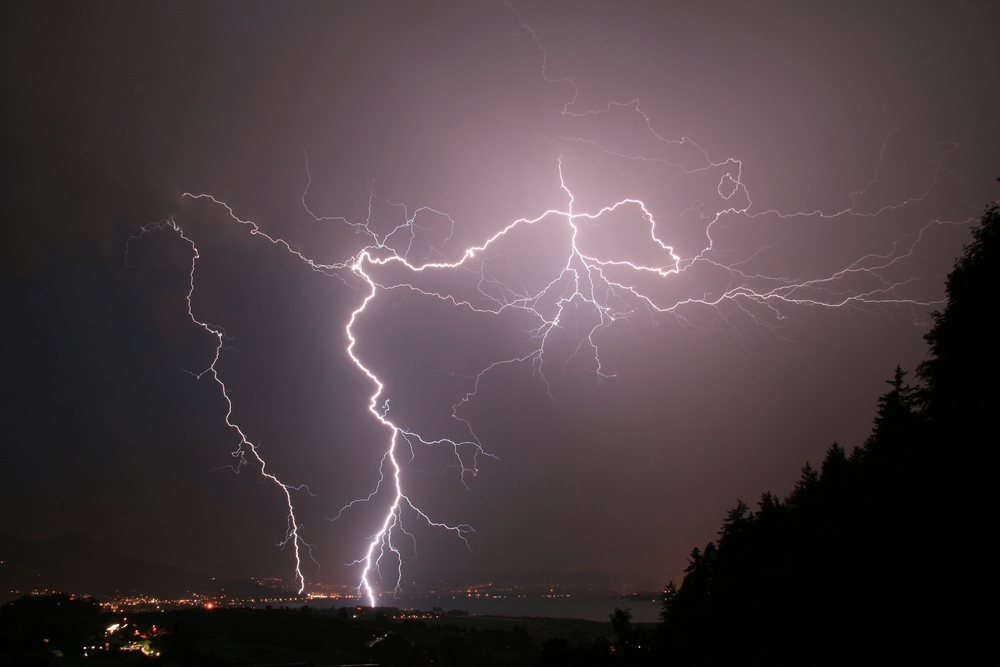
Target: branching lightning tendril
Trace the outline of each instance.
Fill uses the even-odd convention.
[[[615,324],[643,313],[651,317],[671,315],[684,326],[690,308],[715,308],[726,322],[723,305],[772,330],[784,319],[784,308],[795,306],[836,307],[868,305],[926,306],[941,302],[939,295],[914,296],[907,291],[909,280],[889,276],[909,259],[932,227],[970,222],[934,220],[897,239],[889,250],[864,252],[845,260],[839,268],[821,276],[798,279],[759,270],[756,259],[767,247],[736,258],[718,250],[714,237],[717,226],[728,218],[872,219],[919,201],[936,183],[931,181],[923,195],[869,212],[858,211],[856,200],[878,180],[881,157],[866,188],[851,194],[852,206],[838,212],[785,212],[754,209],[743,176],[743,162],[732,157],[716,162],[690,138],[671,140],[658,134],[637,100],[588,111],[577,111],[577,87],[573,80],[549,78],[545,51],[534,32],[518,18],[520,34],[528,36],[540,50],[542,75],[548,84],[568,86],[572,92],[558,115],[569,123],[625,113],[641,124],[649,142],[698,154],[700,164],[690,169],[665,158],[620,151],[582,133],[542,134],[541,138],[557,146],[581,146],[616,160],[659,165],[682,175],[718,178],[716,193],[724,205],[704,218],[696,201],[685,214],[697,214],[707,240],[698,252],[683,254],[663,241],[658,224],[663,217],[642,199],[628,196],[597,207],[580,205],[566,168],[568,158],[562,154],[552,166],[553,182],[565,204],[513,221],[478,245],[464,249],[454,260],[427,261],[415,259],[414,243],[424,230],[418,223],[421,216],[435,215],[449,223],[448,242],[456,222],[445,213],[426,207],[406,211],[404,222],[381,235],[374,230],[371,211],[364,221],[318,216],[310,211],[303,193],[302,204],[313,219],[347,224],[365,240],[360,250],[346,261],[326,264],[313,260],[289,242],[263,232],[253,221],[241,219],[229,205],[208,194],[184,193],[187,198],[210,201],[224,208],[234,221],[295,256],[314,270],[329,275],[354,276],[366,291],[346,322],[347,354],[374,387],[367,409],[389,432],[377,484],[372,492],[343,506],[333,519],[338,519],[357,505],[388,496],[389,507],[360,556],[352,564],[362,568],[357,592],[374,607],[382,568],[393,562],[394,591],[400,591],[404,558],[399,545],[414,538],[404,525],[404,515],[415,517],[433,527],[453,534],[467,545],[472,526],[437,522],[407,496],[403,451],[428,446],[448,446],[462,477],[477,474],[480,456],[491,456],[460,411],[478,393],[482,379],[499,366],[528,363],[553,399],[546,357],[554,333],[563,327],[570,311],[586,314],[570,358],[586,355],[602,378],[614,376],[615,371],[602,357],[600,336]],[[358,357],[356,323],[377,295],[390,290],[403,290],[487,317],[516,310],[529,321],[529,346],[522,354],[489,362],[471,379],[469,391],[451,408],[451,415],[469,434],[465,440],[424,436],[391,419],[384,381]],[[219,386],[227,405],[226,423],[239,437],[236,469],[253,462],[263,476],[282,490],[287,504],[288,529],[281,543],[294,547],[295,579],[301,592],[305,587],[301,558],[310,551],[295,513],[293,493],[307,488],[289,484],[270,473],[256,446],[231,419],[233,407],[216,367],[227,337],[221,328],[197,319],[191,306],[199,250],[174,219],[145,226],[143,234],[164,228],[177,234],[193,248],[187,311],[192,321],[217,339],[212,363],[196,377],[207,375]],[[527,286],[495,271],[493,250],[515,231],[542,224],[557,225],[568,240],[561,260],[537,286]],[[604,250],[596,234],[607,232],[605,221],[623,215],[639,230],[645,254],[656,261],[641,261]],[[476,281],[475,298],[385,277],[387,267],[406,275],[461,270]],[[716,286],[678,296],[668,288],[687,274],[696,275],[701,270],[716,276]],[[938,158],[936,175],[943,172],[942,158],[955,148],[945,146]],[[885,138],[882,153],[896,131],[894,127]],[[369,203],[377,198],[372,184]]]

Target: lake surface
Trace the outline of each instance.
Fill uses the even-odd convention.
[[[661,605],[657,599],[628,599],[597,595],[577,595],[548,597],[539,595],[500,597],[473,597],[457,594],[453,596],[385,597],[378,600],[378,606],[393,607],[431,611],[435,606],[445,610],[463,610],[473,615],[528,617],[570,618],[606,622],[615,607],[631,610],[633,622],[658,623]],[[315,608],[350,606],[352,602],[342,599],[314,599],[305,604]]]

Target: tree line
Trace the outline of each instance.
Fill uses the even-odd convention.
[[[993,652],[998,627],[996,474],[1000,441],[997,430],[1000,343],[995,324],[1000,276],[1000,205],[990,205],[946,282],[947,306],[935,314],[928,335],[929,357],[917,367],[913,385],[899,366],[879,402],[872,433],[865,443],[849,452],[834,442],[817,470],[807,462],[793,491],[785,500],[765,492],[753,508],[742,500],[728,513],[717,540],[693,550],[681,585],[667,584],[656,646],[644,660],[656,664],[728,665],[741,664],[974,664]]]

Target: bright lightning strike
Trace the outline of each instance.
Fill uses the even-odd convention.
[[[208,194],[184,194],[225,208],[234,221],[295,256],[318,273],[357,278],[365,292],[346,323],[347,355],[373,386],[367,410],[388,431],[378,482],[372,492],[343,506],[334,521],[359,504],[385,498],[388,508],[354,563],[361,571],[357,592],[373,607],[380,593],[378,582],[388,577],[395,592],[401,591],[404,543],[415,540],[406,527],[408,516],[455,535],[467,545],[472,526],[435,521],[407,493],[405,458],[413,459],[415,447],[446,446],[463,479],[478,472],[478,457],[490,455],[460,410],[475,397],[484,378],[494,369],[513,364],[528,364],[555,400],[550,377],[560,369],[551,350],[559,336],[574,338],[571,352],[562,355],[562,368],[575,359],[588,359],[599,377],[612,377],[615,371],[602,355],[602,337],[617,323],[639,316],[671,316],[685,326],[693,309],[712,308],[729,324],[734,316],[748,318],[759,327],[777,329],[791,306],[835,308],[854,305],[921,307],[940,303],[940,295],[912,294],[912,277],[899,276],[934,226],[966,224],[971,221],[930,220],[915,232],[901,235],[887,250],[858,252],[822,275],[799,279],[762,269],[767,246],[741,255],[721,250],[716,240],[722,229],[754,218],[871,219],[922,200],[936,184],[947,148],[939,155],[935,177],[922,195],[870,212],[860,212],[855,202],[878,181],[881,156],[867,187],[851,194],[852,207],[836,212],[755,211],[738,158],[715,161],[689,137],[676,140],[661,137],[637,100],[592,111],[577,112],[577,87],[573,80],[548,78],[545,52],[531,28],[518,20],[520,33],[528,36],[541,52],[541,75],[548,84],[568,85],[572,93],[558,115],[563,123],[559,133],[536,133],[561,151],[552,165],[552,188],[562,203],[535,215],[514,220],[478,245],[461,250],[454,261],[429,261],[429,256],[446,257],[442,249],[431,244],[433,252],[417,253],[428,229],[419,222],[427,215],[447,221],[448,233],[438,246],[450,242],[456,222],[445,213],[424,206],[404,213],[404,221],[384,233],[377,233],[371,205],[378,198],[370,183],[368,218],[358,221],[312,214],[303,195],[303,207],[315,219],[347,225],[363,239],[360,249],[343,262],[318,263],[286,240],[266,234],[252,221],[240,219],[229,205]],[[470,378],[468,390],[451,408],[451,416],[468,434],[467,440],[425,436],[392,417],[383,380],[357,354],[357,322],[378,295],[400,289],[463,311],[488,316],[516,313],[526,320],[527,343],[517,355],[490,361]],[[683,177],[713,184],[716,209],[700,200],[671,217],[642,197],[589,196],[584,200],[576,156],[592,154],[628,165],[654,168],[669,174],[667,188]],[[221,389],[227,405],[226,423],[239,437],[236,469],[250,462],[285,494],[288,528],[282,543],[294,547],[296,583],[303,591],[302,550],[309,551],[294,511],[293,493],[307,488],[288,484],[270,473],[256,446],[231,419],[233,407],[216,367],[226,338],[222,329],[197,319],[191,306],[199,250],[176,221],[171,220],[148,225],[142,233],[168,229],[190,244],[193,254],[187,298],[190,319],[217,339],[213,362],[195,377],[209,376]],[[624,115],[639,124],[651,149],[647,152],[630,151],[595,139],[589,127]],[[505,263],[526,235],[544,228],[549,263],[523,272]],[[675,227],[684,222],[698,228],[704,238],[693,252],[663,241],[667,221]],[[432,275],[431,288],[416,278]],[[884,138],[883,155],[895,128]]]
[[[227,389],[216,368],[227,337],[223,330],[199,319],[193,314],[192,297],[195,287],[195,270],[200,254],[196,245],[172,219],[144,225],[139,235],[129,239],[128,243],[156,230],[170,229],[192,247],[192,259],[189,276],[189,287],[186,297],[188,315],[193,322],[215,338],[216,344],[211,363],[204,370],[191,374],[198,380],[207,374],[219,387],[226,405],[225,424],[239,436],[239,442],[231,455],[238,460],[231,468],[237,472],[245,465],[252,462],[257,466],[261,475],[280,488],[285,498],[287,510],[287,526],[284,538],[279,542],[280,546],[292,545],[295,565],[295,582],[301,595],[305,588],[305,579],[301,571],[303,548],[311,552],[311,546],[304,541],[300,533],[301,525],[296,517],[292,497],[292,491],[309,491],[305,485],[294,486],[283,482],[269,471],[255,444],[251,442],[241,428],[231,421],[233,406]]]

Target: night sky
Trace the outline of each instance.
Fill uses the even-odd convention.
[[[403,515],[416,544],[401,538],[404,589],[485,582],[564,583],[643,591],[680,579],[690,550],[714,538],[728,509],[767,490],[787,496],[807,459],[816,465],[834,440],[849,448],[863,443],[895,365],[912,370],[924,356],[930,311],[941,306],[944,278],[986,204],[997,197],[1000,171],[1000,9],[992,2],[761,3],[731,2],[68,3],[8,2],[1,7],[3,187],[0,532],[34,540],[82,531],[131,556],[217,575],[294,577],[284,495],[254,464],[232,473],[239,436],[226,426],[226,400],[209,373],[217,339],[186,312],[193,247],[167,226],[128,241],[151,223],[171,218],[198,247],[192,314],[227,335],[216,369],[233,404],[232,416],[279,479],[290,485],[301,534],[318,562],[302,566],[307,582],[358,584],[358,565],[391,500],[384,492],[336,517],[345,504],[373,493],[391,433],[367,408],[376,386],[349,357],[346,325],[372,289],[348,268],[318,272],[199,194],[208,194],[318,264],[343,265],[382,238],[372,257],[453,264],[516,220],[530,219],[457,268],[414,270],[396,262],[364,269],[381,286],[354,323],[355,355],[384,383],[390,421],[427,439],[477,437],[486,453],[465,476],[447,445],[398,449],[407,494],[432,520],[474,528],[467,541]],[[571,262],[574,214],[625,204],[597,218],[575,218],[579,251],[608,263],[592,297],[616,314],[604,322],[581,296],[565,304],[557,326],[545,327],[572,292],[561,271]],[[634,270],[623,262],[664,268],[663,274]],[[472,446],[465,445],[460,462],[472,468]]]

